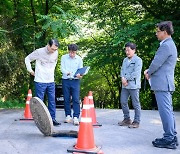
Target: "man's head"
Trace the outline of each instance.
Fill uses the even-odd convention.
[[[136,44],[129,42],[125,44],[125,50],[126,56],[130,59],[134,56],[136,49]]]
[[[59,44],[58,40],[54,39],[50,39],[48,43],[48,50],[50,53],[54,53],[58,48],[60,44]]]
[[[74,58],[76,55],[78,48],[79,47],[75,44],[69,44],[68,46],[69,56],[72,58]]]
[[[160,40],[161,41],[167,38],[168,37],[169,37],[174,33],[173,26],[171,21],[164,21],[159,23],[155,26],[157,27],[156,31],[156,35],[159,41]]]

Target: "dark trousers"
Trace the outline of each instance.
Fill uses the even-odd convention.
[[[45,93],[47,93],[48,101],[48,109],[53,120],[54,119],[55,119],[56,106],[55,103],[55,84],[54,82],[50,83],[45,83],[35,82],[35,96],[39,98],[43,101],[44,101],[44,97]]]
[[[73,111],[73,117],[75,117],[79,118],[80,112],[80,105],[79,101],[80,95],[80,80],[76,79],[71,80],[67,79],[63,79],[62,82],[62,86],[64,98],[64,102],[65,108],[64,106],[65,112],[66,117],[68,115],[72,116],[71,115],[71,98],[72,96],[73,109],[74,113]]]

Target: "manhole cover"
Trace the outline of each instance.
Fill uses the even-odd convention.
[[[31,113],[36,124],[40,131],[46,136],[50,136],[52,134],[53,130],[53,124],[52,119],[48,110],[46,106],[42,100],[37,97],[33,97],[30,101],[30,107]]]
[[[36,125],[41,132],[46,136],[59,137],[68,137],[77,138],[78,134],[78,132],[77,131],[69,130],[53,131],[53,124],[52,119],[48,110],[48,109],[42,100],[37,97],[32,97],[30,101],[30,107],[31,113]]]

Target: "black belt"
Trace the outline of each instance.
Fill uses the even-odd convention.
[[[77,79],[73,78],[70,78],[66,79],[62,79],[65,80],[79,80]]]

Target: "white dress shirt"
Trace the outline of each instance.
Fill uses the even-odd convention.
[[[28,72],[32,72],[33,70],[32,71],[31,63],[32,61],[36,61],[35,64],[35,76],[34,80],[35,82],[48,83],[54,82],[54,75],[55,67],[57,63],[58,56],[58,52],[57,49],[54,53],[50,53],[47,48],[47,46],[45,46],[45,47],[37,49],[27,56],[25,59],[26,69],[27,67]]]

